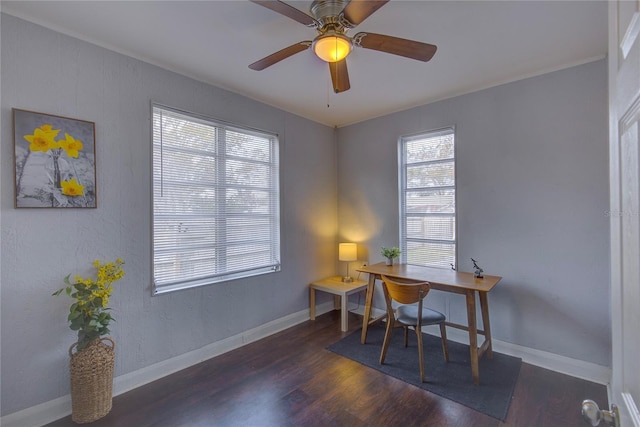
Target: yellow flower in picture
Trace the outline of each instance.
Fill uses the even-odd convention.
[[[77,158],[79,154],[79,151],[83,149],[83,142],[77,139],[65,132],[65,139],[58,141],[59,146],[65,151],[68,156],[73,158]]]
[[[72,178],[71,180],[67,181],[61,181],[62,193],[64,195],[74,197],[84,195],[84,186],[77,182],[76,178]]]
[[[51,125],[45,124],[35,129],[33,135],[24,135],[24,139],[31,143],[29,147],[30,151],[39,151],[46,152],[50,149],[54,149],[59,147],[57,143],[53,140],[61,130],[57,129],[53,129]]]

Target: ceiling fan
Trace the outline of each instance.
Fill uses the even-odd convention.
[[[316,30],[318,34],[313,41],[302,41],[287,47],[249,65],[250,70],[262,70],[310,47],[318,57],[328,63],[335,93],[344,92],[350,88],[346,57],[354,46],[375,50],[427,62],[432,58],[438,48],[434,45],[391,36],[366,32],[360,32],[351,37],[347,36],[347,31],[357,26],[390,0],[314,0],[310,7],[310,15],[280,0],[251,0],[252,2],[274,11]]]

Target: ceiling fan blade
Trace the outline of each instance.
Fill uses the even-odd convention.
[[[328,63],[329,65],[334,91],[336,93],[344,92],[350,89],[350,85],[346,61],[346,59],[336,62],[332,62]]]
[[[351,0],[345,8],[344,7],[343,14],[344,18],[350,23],[352,28],[360,24],[372,14],[387,3],[389,0],[374,1],[370,0]]]
[[[309,15],[290,5],[279,0],[250,0],[252,2],[274,11],[305,25],[311,27],[316,27],[318,23],[314,18]]]
[[[437,49],[437,46],[421,42],[385,35],[362,32],[357,34],[353,38],[354,44],[363,48],[375,50],[427,62],[433,57]]]
[[[255,70],[259,71],[264,69],[281,61],[295,54],[305,50],[311,46],[312,42],[310,41],[303,41],[292,45],[272,54],[253,63],[249,65],[249,68]]]

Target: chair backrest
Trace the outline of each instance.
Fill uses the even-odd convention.
[[[412,304],[420,301],[427,295],[430,290],[430,285],[428,282],[410,283],[405,283],[399,282],[383,275],[381,276],[384,283],[383,289],[385,292],[385,297],[389,297],[394,300],[402,304]]]

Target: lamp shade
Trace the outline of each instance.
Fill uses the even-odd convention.
[[[350,52],[352,48],[352,44],[349,38],[337,33],[329,32],[316,38],[313,43],[313,49],[315,54],[321,59],[326,62],[338,62],[345,58]]]
[[[339,243],[339,261],[357,261],[357,243]]]

